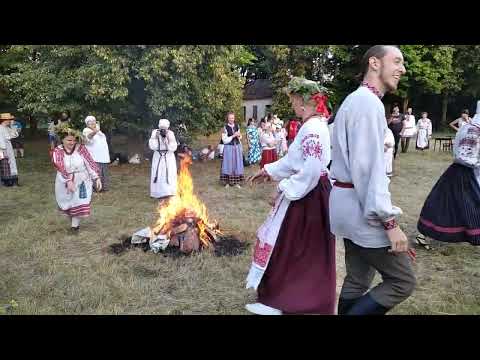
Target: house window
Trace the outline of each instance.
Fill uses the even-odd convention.
[[[252,117],[256,120],[257,120],[257,105],[253,105],[253,113]]]

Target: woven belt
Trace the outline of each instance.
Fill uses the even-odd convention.
[[[354,188],[354,185],[351,183],[347,183],[341,182],[336,180],[334,183],[334,187],[335,186],[342,188]]]

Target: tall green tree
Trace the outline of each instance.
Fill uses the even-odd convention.
[[[463,75],[464,85],[462,90],[465,94],[470,95],[476,98],[480,97],[480,45],[456,45],[457,51],[455,60],[458,65],[462,67],[463,71]]]
[[[463,70],[455,60],[457,48],[451,45],[401,45],[401,49],[404,55],[407,73],[402,79],[399,89],[399,94],[404,97],[404,108],[406,108],[411,98],[423,94],[438,94],[441,98],[441,116],[440,125],[445,127],[449,100],[460,91],[463,85]]]
[[[108,127],[112,126],[115,118],[109,109],[127,98],[128,93],[129,75],[128,64],[122,54],[114,47],[90,45],[82,46],[11,46],[8,51],[8,55],[20,59],[15,64],[11,73],[2,77],[3,82],[16,102],[19,112],[31,115],[47,115],[57,111],[70,110],[75,121],[80,121],[80,118],[90,113],[101,115],[102,123]]]
[[[173,124],[184,123],[191,132],[211,133],[222,123],[225,111],[240,111],[244,79],[240,70],[255,58],[245,46],[104,46],[96,45],[66,46],[38,45],[30,46],[6,46],[1,59],[9,59],[8,68],[0,63],[2,74],[0,82],[15,101],[20,112],[35,115],[48,115],[56,111],[71,110],[73,120],[79,123],[86,114],[97,115],[105,128],[126,127],[131,130],[151,127],[154,117],[164,116],[170,118]]]
[[[183,124],[193,133],[201,132],[207,135],[217,130],[224,121],[224,117],[227,111],[240,112],[242,97],[242,89],[246,79],[242,75],[242,67],[249,63],[253,58],[252,54],[243,46],[234,45],[230,46],[209,45],[201,46],[181,45],[183,46],[173,46],[151,47],[144,55],[139,71],[140,77],[146,82],[147,102],[154,115],[166,117],[176,124]]]

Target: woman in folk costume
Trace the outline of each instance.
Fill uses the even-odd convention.
[[[248,121],[246,132],[247,137],[247,141],[249,149],[248,150],[247,162],[250,166],[259,162],[261,158],[261,150],[260,141],[259,130],[256,126],[254,121],[251,117]]]
[[[466,124],[471,122],[472,119],[469,116],[469,111],[468,109],[464,109],[461,114],[461,117],[457,119],[456,119],[449,124],[449,126],[457,132],[458,132],[461,127]]]
[[[293,118],[288,121],[286,125],[287,137],[286,135],[287,140],[287,144],[289,147],[294,140],[301,126],[301,124],[297,119]]]
[[[224,184],[227,189],[230,186],[234,186],[241,188],[240,184],[244,179],[243,152],[242,145],[240,141],[242,137],[239,126],[235,122],[235,116],[233,112],[229,112],[226,116],[227,123],[224,127],[222,135],[222,140],[224,144],[223,157],[221,167],[220,181]]]
[[[385,130],[384,151],[384,156],[387,176],[390,177],[393,175],[393,155],[395,143],[395,139],[393,133],[390,128],[387,127]]]
[[[169,130],[170,124],[169,120],[165,119],[160,119],[158,125],[158,129],[154,129],[149,140],[149,148],[154,151],[152,160],[150,190],[150,196],[157,199],[176,195],[177,189],[177,166],[175,156],[175,152],[177,149],[177,143],[173,131]]]
[[[276,148],[277,142],[275,138],[273,125],[269,122],[266,122],[264,126],[264,130],[261,134],[260,141],[262,148],[262,155],[260,163],[260,167],[263,168],[267,164],[277,161],[278,157]]]
[[[108,191],[109,183],[108,165],[110,162],[109,148],[105,134],[101,130],[94,116],[87,116],[85,119],[85,123],[87,127],[83,130],[83,135],[85,139],[86,146],[95,162],[96,162],[100,172],[100,177],[102,185],[102,191]]]
[[[11,186],[15,185],[19,186],[18,181],[18,173],[15,156],[11,140],[12,139],[18,136],[17,132],[11,128],[11,123],[15,118],[9,113],[2,113],[0,116],[0,179],[4,186]]]
[[[394,154],[394,159],[395,159],[398,151],[398,147],[400,142],[401,132],[403,128],[403,122],[404,116],[400,113],[398,105],[395,105],[389,119],[387,121],[388,126],[391,130],[394,136],[395,141]]]
[[[69,127],[69,123],[61,123],[55,127],[56,134],[63,143],[54,149],[52,156],[52,161],[57,171],[55,183],[55,196],[59,209],[65,214],[71,218],[71,227],[73,232],[78,232],[81,218],[90,216],[91,202],[94,181],[97,189],[101,190],[102,185],[100,180],[98,167],[85,146],[79,142],[84,140],[80,132]]]
[[[336,286],[335,259],[335,238],[330,232],[328,206],[331,185],[328,176],[327,164],[330,160],[330,141],[326,117],[328,113],[324,91],[317,83],[301,78],[292,78],[287,89],[295,113],[304,119],[304,124],[291,145],[286,156],[276,162],[267,165],[261,171],[251,178],[251,182],[263,177],[270,177],[279,182],[272,199],[274,205],[267,219],[259,229],[251,267],[247,279],[247,288],[257,289],[258,303],[246,305],[246,309],[252,313],[266,315],[279,315],[283,313],[334,314]]]
[[[406,153],[408,150],[410,142],[410,139],[415,136],[416,132],[416,126],[415,117],[412,113],[412,109],[411,107],[407,109],[407,114],[405,114],[403,122],[403,127],[400,133],[401,139],[401,143],[402,153]]]
[[[454,162],[444,173],[437,182],[428,196],[423,206],[417,226],[421,234],[440,241],[452,243],[467,242],[473,245],[480,245],[480,100],[477,104],[477,112],[471,122],[463,125],[457,133],[454,144]]]
[[[432,135],[432,125],[431,120],[427,118],[428,114],[427,112],[422,112],[422,117],[418,120],[417,127],[417,134],[416,149],[420,150],[424,150],[429,148],[429,142]]]
[[[280,121],[275,124],[275,131],[276,149],[278,158],[280,158],[284,156],[288,149],[286,137],[286,132],[281,121]]]

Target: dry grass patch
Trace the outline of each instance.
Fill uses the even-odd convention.
[[[188,257],[173,258],[136,249],[130,250],[119,256],[108,253],[106,249],[111,244],[141,228],[151,224],[155,218],[156,201],[149,198],[149,163],[111,167],[111,191],[93,197],[93,216],[82,222],[80,234],[70,236],[68,220],[56,210],[53,187],[55,173],[49,162],[45,143],[27,143],[27,158],[19,160],[21,188],[0,188],[0,200],[3,214],[0,218],[0,304],[7,304],[13,299],[19,304],[12,312],[16,314],[246,314],[243,304],[254,299],[254,295],[244,289],[244,280],[250,265],[252,247],[241,255],[232,257],[218,257],[208,251]],[[418,277],[418,287],[413,296],[394,310],[393,314],[480,314],[480,249],[465,245],[434,244],[436,250],[429,252],[419,249],[416,270]],[[191,169],[197,194],[207,207],[211,218],[218,220],[223,230],[250,244],[254,241],[255,231],[267,215],[269,208],[267,201],[272,190],[272,184],[263,184],[253,188],[225,189],[218,182],[220,162],[216,161],[208,163],[194,163]],[[416,222],[426,195],[450,161],[449,154],[428,152],[421,153],[412,151],[400,156],[391,189],[395,201],[404,211],[401,224],[411,239],[416,236]],[[337,261],[339,289],[344,275],[343,250],[339,242]],[[201,139],[202,144],[217,145],[217,136],[207,140]],[[247,177],[257,168],[246,168]]]

